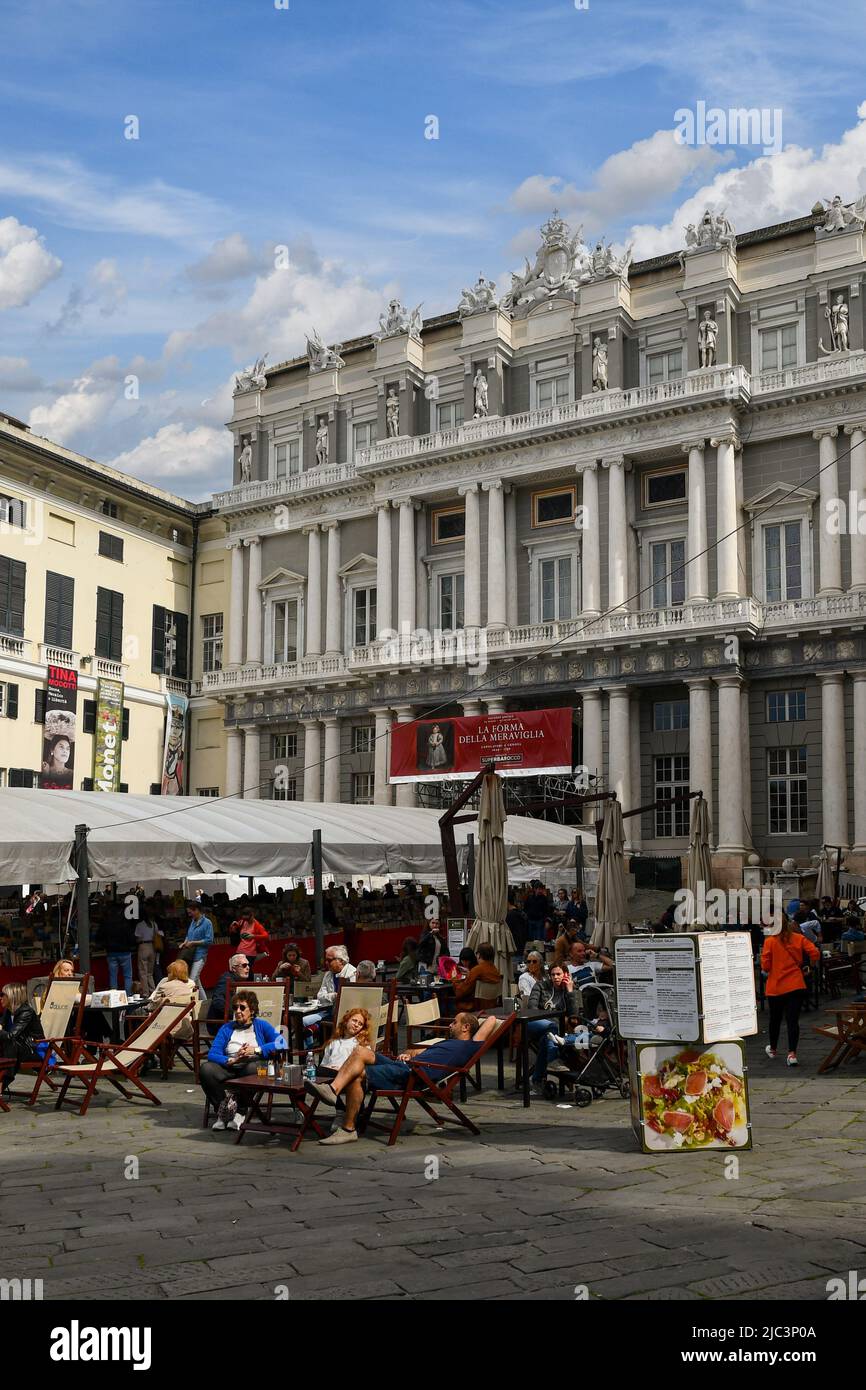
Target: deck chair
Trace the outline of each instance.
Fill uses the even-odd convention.
[[[183,1038],[171,1033],[161,1046],[162,1080],[167,1079],[168,1073],[176,1060],[193,1072],[197,1084],[200,1078],[200,1066],[202,1055],[202,1042],[206,1043],[204,1050],[205,1055],[212,1039],[208,1030],[207,1019],[210,1003],[210,999],[202,999],[193,1010],[191,1038]]]
[[[813,1026],[813,1033],[832,1039],[833,1046],[828,1054],[819,1065],[817,1070],[819,1074],[835,1069],[843,1062],[860,1053],[866,1046],[866,1006],[855,1006],[836,1013],[836,1025]]]
[[[374,1050],[387,1051],[392,1040],[396,1002],[396,982],[384,985],[374,984],[342,984],[338,993],[333,1022],[325,1025],[329,1038],[347,1011],[352,1008],[364,1008],[370,1013],[375,1033],[372,1045]]]
[[[47,1084],[53,1090],[57,1089],[51,1075],[59,1063],[72,1063],[78,1060],[82,1043],[81,1028],[90,974],[79,979],[51,981],[43,997],[40,1018],[46,1044],[41,1060],[19,1063],[18,1073],[36,1072],[36,1081],[27,1103],[33,1105],[43,1084]]]
[[[417,1042],[413,1042],[413,1034],[417,1031],[423,1030],[429,1033],[431,1025],[438,1023],[441,1019],[441,1015],[438,998],[434,997],[430,1000],[413,1003],[404,1000],[404,1007],[406,1022],[406,1044],[407,1048],[414,1046],[423,1045],[424,1038]],[[441,1032],[435,1032],[425,1041],[435,1041],[441,1036]]]
[[[231,1016],[234,996],[240,990],[247,991],[255,994],[258,1000],[259,1016],[268,1022],[278,1031],[286,1023],[289,998],[289,982],[244,984],[235,985],[226,995],[226,1021]]]
[[[410,1075],[403,1089],[371,1090],[358,1118],[359,1131],[364,1132],[369,1128],[388,1130],[388,1125],[380,1125],[372,1118],[377,1105],[383,1097],[389,1102],[394,1113],[388,1139],[389,1148],[396,1143],[410,1101],[415,1100],[440,1129],[450,1122],[478,1136],[480,1131],[455,1103],[454,1092],[490,1049],[496,1047],[509,1034],[514,1022],[514,1014],[509,1012],[481,1045],[480,1051],[461,1068],[438,1067],[432,1060],[421,1063],[423,1059],[409,1063]]]
[[[498,1007],[501,1003],[502,983],[487,982],[479,980],[475,985],[475,1000],[481,1004],[483,1008],[488,1009]]]
[[[78,1113],[85,1114],[101,1080],[106,1080],[128,1100],[133,1099],[134,1093],[126,1088],[124,1082],[131,1084],[153,1104],[160,1105],[160,1101],[142,1082],[139,1074],[145,1059],[158,1051],[177,1023],[196,1006],[192,1003],[185,1005],[164,1003],[159,1006],[123,1044],[99,1044],[80,1047],[80,1055],[88,1061],[60,1065],[55,1069],[58,1080],[62,1079],[54,1109],[60,1109],[64,1103],[74,1104],[75,1100],[66,1101],[67,1092],[73,1081],[84,1087],[85,1095]]]

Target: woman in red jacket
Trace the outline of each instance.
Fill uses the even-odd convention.
[[[795,929],[783,912],[781,932],[765,937],[761,958],[761,969],[767,976],[765,988],[769,1011],[769,1043],[765,1050],[768,1057],[775,1058],[783,1016],[786,1023],[788,1045],[787,1066],[798,1066],[796,1051],[799,1038],[799,1016],[807,994],[807,984],[803,969],[820,961],[820,954],[816,946]]]

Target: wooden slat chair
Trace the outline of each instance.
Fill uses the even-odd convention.
[[[171,1034],[162,1046],[161,1051],[162,1079],[167,1079],[168,1074],[175,1062],[179,1062],[193,1072],[197,1084],[200,1078],[200,1068],[203,1052],[205,1056],[212,1040],[207,1025],[207,1017],[210,1006],[210,999],[204,999],[199,1001],[192,1014],[192,1037],[187,1039]],[[203,1041],[207,1045],[202,1048]]]
[[[62,1079],[55,1105],[57,1110],[65,1103],[74,1104],[75,1100],[66,1101],[67,1091],[73,1082],[83,1087],[85,1094],[78,1113],[84,1116],[101,1080],[108,1081],[129,1101],[135,1096],[123,1083],[133,1085],[151,1104],[160,1105],[160,1101],[142,1082],[139,1074],[146,1057],[157,1053],[178,1022],[196,1007],[193,1003],[185,1005],[164,1003],[159,1006],[124,1043],[99,1044],[80,1047],[80,1054],[87,1061],[60,1065],[55,1069],[58,1080]]]
[[[290,1002],[288,981],[279,983],[235,984],[226,993],[226,1022],[232,1014],[234,996],[240,990],[255,994],[258,1000],[259,1010],[259,1017],[267,1021],[278,1031],[287,1022],[287,1010]]]
[[[28,1105],[33,1105],[43,1084],[47,1084],[53,1091],[58,1089],[50,1074],[57,1070],[58,1063],[72,1063],[78,1060],[82,1045],[82,1023],[90,977],[87,973],[80,979],[51,981],[42,999],[40,1018],[47,1046],[41,1060],[21,1063],[18,1068],[19,1072],[37,1073],[34,1087],[28,1099]]]
[[[441,1032],[435,1030],[431,1033],[431,1026],[441,1021],[441,1015],[438,998],[434,997],[430,1000],[413,1003],[405,1001],[404,1006],[406,1021],[406,1048],[423,1044],[423,1041],[434,1041],[441,1037]],[[413,1041],[413,1034],[422,1029],[431,1036],[418,1042]]]
[[[860,1053],[866,1045],[866,1005],[855,1006],[836,1013],[836,1025],[813,1026],[813,1032],[830,1039],[834,1043],[832,1049],[817,1068],[819,1074],[835,1069],[843,1062]]]
[[[396,981],[388,984],[340,984],[333,1020],[324,1025],[328,1038],[332,1037],[336,1027],[350,1008],[364,1008],[370,1013],[375,1032],[375,1038],[372,1042],[373,1049],[387,1052],[393,1041],[394,1018],[396,1007]]]
[[[461,1082],[466,1080],[485,1054],[506,1038],[514,1023],[514,1015],[510,1012],[481,1045],[477,1054],[464,1067],[456,1068],[438,1067],[434,1061],[417,1060],[409,1063],[410,1073],[404,1089],[371,1090],[358,1118],[359,1131],[364,1132],[369,1128],[388,1129],[388,1125],[380,1125],[372,1117],[379,1101],[384,1098],[390,1103],[394,1116],[389,1132],[388,1147],[396,1143],[410,1101],[415,1100],[440,1129],[450,1122],[478,1136],[480,1131],[455,1103],[454,1094]]]

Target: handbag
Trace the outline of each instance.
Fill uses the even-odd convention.
[[[154,930],[151,943],[155,952],[160,953],[165,949],[165,941],[162,933],[158,930]]]
[[[801,952],[801,957],[798,962],[795,956],[784,943],[781,943],[786,952],[799,968],[803,976],[805,986],[807,989],[812,977],[812,967],[811,962],[806,954],[804,948]]]
[[[196,947],[193,945],[182,947],[178,952],[177,959],[185,962],[187,966],[191,966],[195,958]]]

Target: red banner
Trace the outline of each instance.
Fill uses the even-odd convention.
[[[572,709],[552,709],[460,718],[420,719],[411,723],[392,724],[391,733],[390,783],[447,780],[469,780],[479,772],[487,761],[493,759],[497,773],[505,777],[537,775],[544,773],[569,773],[572,769]]]

